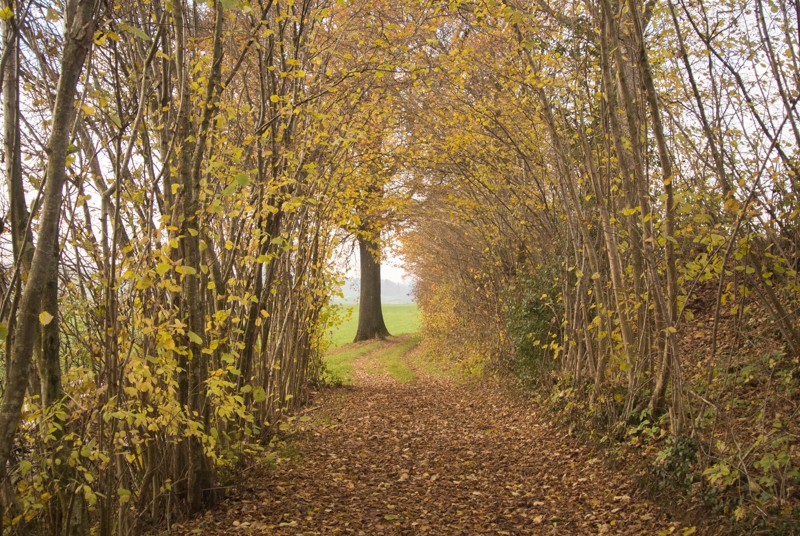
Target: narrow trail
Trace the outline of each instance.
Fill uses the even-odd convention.
[[[670,521],[666,513],[650,503],[635,497],[633,485],[621,473],[610,470],[589,452],[536,414],[536,410],[492,385],[459,382],[429,376],[415,367],[410,351],[403,358],[417,378],[404,384],[376,367],[382,351],[369,353],[356,360],[355,385],[323,392],[315,399],[313,409],[297,420],[288,434],[278,462],[254,470],[225,503],[202,517],[172,528],[172,534],[400,534],[472,535],[477,534],[681,534],[679,525]],[[392,340],[394,345],[408,339]]]

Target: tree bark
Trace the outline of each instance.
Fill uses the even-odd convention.
[[[28,278],[22,292],[14,330],[14,339],[9,354],[8,381],[0,409],[0,481],[5,475],[6,465],[12,449],[28,379],[42,301],[46,288],[57,268],[57,256],[58,232],[66,170],[67,150],[75,112],[74,97],[85,59],[91,46],[96,24],[95,13],[97,4],[96,0],[72,0],[67,3],[65,11],[65,41],[61,63],[61,72],[58,83],[52,118],[52,129],[47,146],[46,181],[39,224],[38,246],[34,253]]]
[[[187,108],[190,102],[188,84],[188,63],[179,60],[181,79],[179,83],[182,101],[179,121],[180,141],[183,145],[179,153],[178,174],[182,185],[180,236],[182,263],[193,270],[182,277],[181,314],[190,334],[185,341],[189,353],[186,361],[187,377],[182,398],[186,400],[187,408],[202,424],[205,430],[209,427],[209,416],[205,393],[208,372],[207,358],[202,351],[204,346],[204,315],[205,307],[200,282],[201,265],[199,199],[201,191],[201,175],[207,140],[212,127],[211,122],[219,95],[222,57],[222,34],[224,22],[223,8],[220,2],[214,2],[215,20],[212,60],[200,122],[193,131]],[[198,438],[192,436],[188,441],[187,501],[192,512],[197,512],[214,505],[217,493],[212,489],[214,479],[210,463]],[[174,3],[174,14],[176,27],[177,47],[181,57],[185,54],[183,28],[185,18],[183,1]]]
[[[0,313],[0,322],[7,323],[8,333],[6,348],[13,346],[14,316],[23,281],[27,280],[33,253],[29,228],[29,213],[26,206],[21,159],[19,75],[19,26],[21,22],[13,18],[2,22],[3,36],[2,88],[3,104],[3,148],[5,156],[6,183],[9,203],[9,219],[15,270],[9,284],[15,297],[8,309],[4,307]],[[14,10],[14,3],[10,0],[5,0],[1,6]]]
[[[360,267],[361,272],[360,279],[360,291],[358,327],[354,342],[378,338],[383,339],[390,336],[385,324],[382,312],[381,295],[381,284],[380,263],[376,255],[377,245],[365,238],[359,237]]]
[[[678,296],[676,260],[673,241],[675,230],[675,208],[673,184],[674,172],[666,141],[666,137],[661,118],[661,114],[646,47],[643,27],[636,3],[628,0],[628,4],[634,28],[634,42],[639,49],[638,55],[645,94],[650,110],[662,174],[662,183],[666,193],[665,219],[664,226],[666,238],[665,251],[667,286],[666,306],[660,304],[661,308],[665,310],[666,338],[660,373],[657,378],[650,402],[651,412],[657,412],[664,404],[667,380],[672,377],[676,394],[673,398],[673,433],[680,433],[682,426],[682,410],[680,391],[680,359],[675,327],[677,320],[677,300]],[[664,298],[656,291],[655,296],[659,302]]]

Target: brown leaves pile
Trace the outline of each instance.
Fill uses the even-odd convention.
[[[540,534],[681,534],[680,524],[670,521],[664,511],[637,496],[631,482],[621,472],[613,471],[563,432],[553,428],[531,407],[493,385],[445,381],[420,375],[416,382],[401,384],[384,375],[359,375],[358,386],[325,392],[314,402],[319,408],[309,420],[299,420],[287,439],[288,450],[300,452],[299,456],[254,470],[219,509],[172,529],[174,534]]]

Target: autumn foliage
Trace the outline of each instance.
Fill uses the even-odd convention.
[[[435,72],[420,80],[420,91],[409,103],[419,149],[413,165],[418,177],[418,202],[403,248],[417,278],[426,346],[476,367],[511,371],[548,401],[566,425],[611,445],[621,457],[634,450],[652,465],[647,479],[656,491],[677,491],[731,517],[740,529],[786,530],[798,517],[798,325],[798,149],[797,7],[781,3],[598,2],[451,2],[451,18],[440,26],[426,53]]]
[[[299,404],[320,376],[328,300],[339,277],[334,260],[341,242],[356,238],[378,250],[382,230],[402,231],[402,250],[417,279],[427,347],[480,370],[511,371],[550,402],[556,416],[625,456],[627,446],[643,452],[660,490],[674,490],[723,512],[743,529],[788,530],[798,515],[800,299],[798,280],[800,135],[798,5],[779,0],[693,2],[579,1],[188,0],[127,2],[77,0],[55,3],[3,0],[1,5],[4,172],[0,329],[4,384],[0,420],[0,471],[3,527],[24,534],[133,534],[216,503],[226,472],[267,446],[281,418]]]
[[[70,533],[131,534],[212,505],[220,495],[220,478],[241,460],[264,449],[283,414],[304,401],[308,386],[320,377],[326,302],[337,278],[331,259],[352,215],[354,153],[369,120],[366,91],[375,81],[376,64],[368,50],[351,50],[365,30],[366,6],[312,1],[112,2],[72,0],[59,7],[23,1],[3,3],[5,129],[9,232],[3,235],[2,292],[2,356],[7,383],[0,413],[3,525],[13,531],[46,534]],[[61,171],[60,183],[40,173],[47,165]],[[62,100],[70,111],[54,124]],[[30,286],[35,273],[47,284]]]

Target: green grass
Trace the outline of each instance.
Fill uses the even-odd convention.
[[[333,385],[340,384],[348,384],[352,382],[353,362],[360,357],[378,348],[382,343],[382,341],[376,340],[359,344],[348,348],[344,348],[340,351],[330,352],[325,356],[326,370],[326,382]]]
[[[417,304],[383,304],[383,310],[384,320],[391,335],[395,336],[410,333],[415,333],[419,331],[419,313]],[[358,315],[357,305],[337,305],[340,316],[344,318],[344,322],[331,330],[332,348],[337,348],[352,342],[357,331]]]
[[[371,359],[367,369],[370,372],[376,372],[385,371],[398,381],[402,383],[410,382],[416,379],[416,373],[408,366],[403,358],[408,352],[420,342],[420,336],[412,336],[407,340],[393,346],[386,351],[378,354]]]
[[[330,331],[331,345],[325,360],[327,366],[326,381],[332,384],[348,384],[352,382],[353,364],[359,358],[379,349],[383,342],[378,340],[350,345],[355,336],[358,318],[358,305],[337,305],[337,314],[345,320]],[[403,356],[420,341],[419,336],[414,336],[371,357],[366,365],[370,372],[385,371],[401,383],[415,380],[416,374],[404,363]],[[419,332],[419,312],[416,304],[383,304],[384,321],[391,335],[396,336]]]

